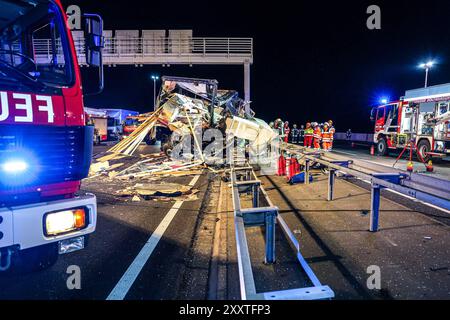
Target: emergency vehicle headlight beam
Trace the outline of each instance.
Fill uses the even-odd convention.
[[[8,174],[17,174],[25,172],[28,168],[29,167],[27,163],[25,161],[21,160],[11,160],[2,164],[1,167],[2,171]]]
[[[76,230],[80,230],[87,226],[86,219],[86,210],[83,208],[76,209],[63,211],[50,213],[46,215],[44,219],[45,233],[48,236],[54,236],[59,235]]]

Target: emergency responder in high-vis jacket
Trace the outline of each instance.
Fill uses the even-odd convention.
[[[322,135],[322,131],[319,124],[318,123],[314,123],[313,126],[314,129],[313,138],[314,149],[319,150],[321,149],[321,145]]]
[[[284,130],[283,121],[281,119],[277,119],[275,122],[275,129],[279,130],[278,131],[278,135],[279,133],[280,138],[284,137]]]
[[[304,137],[304,147],[312,148],[313,140],[314,129],[312,127],[311,123],[308,122],[306,125]]]
[[[323,150],[327,151],[331,151],[332,135],[330,131],[329,123],[324,123],[322,135],[322,146]]]
[[[300,130],[298,128],[297,124],[294,124],[291,133],[291,143],[296,144],[300,143],[299,142]]]
[[[328,123],[328,128],[330,131],[331,137],[330,152],[331,150],[332,148],[333,150],[334,135],[336,134],[336,130],[333,125],[333,120],[329,120]]]

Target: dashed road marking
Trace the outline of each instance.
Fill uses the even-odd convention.
[[[172,208],[169,211],[156,229],[146,243],[112,291],[109,295],[106,300],[123,300],[126,296],[153,252],[159,242],[172,221],[184,202],[185,201],[176,201]],[[192,187],[196,184],[200,177],[200,175],[196,175],[188,185]]]

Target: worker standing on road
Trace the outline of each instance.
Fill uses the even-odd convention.
[[[294,124],[293,127],[291,134],[291,141],[293,144],[297,144],[299,143],[299,139],[300,131],[298,128],[297,124]]]
[[[304,135],[304,146],[308,148],[312,148],[313,141],[313,137],[314,131],[312,127],[311,123],[307,122],[306,127]]]
[[[284,124],[284,142],[287,143],[289,142],[290,132],[289,122],[287,120]]]
[[[352,133],[351,129],[348,129],[346,133],[346,135],[347,141],[351,141]]]
[[[330,137],[331,141],[330,142],[329,151],[331,151],[333,147],[335,131],[335,129],[333,125],[333,121],[331,120],[329,120],[328,123],[329,127]]]
[[[275,121],[275,129],[279,130],[278,131],[278,133],[281,139],[282,138],[284,137],[284,131],[283,122],[280,118]]]
[[[313,137],[314,149],[319,150],[321,149],[321,145],[320,145],[322,137],[322,131],[318,123],[316,122],[312,125],[314,129]]]
[[[299,138],[298,143],[300,144],[304,144],[305,129],[304,125],[301,125],[300,129],[299,130]]]
[[[323,150],[328,151],[330,151],[331,147],[332,139],[332,134],[330,131],[329,123],[324,123],[322,135],[322,144]]]

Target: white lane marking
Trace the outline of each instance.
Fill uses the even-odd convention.
[[[185,201],[176,201],[172,208],[169,211],[143,247],[132,263],[109,295],[106,300],[123,300],[127,294],[150,257],[167,229],[184,202]],[[192,187],[196,184],[200,177],[200,175],[196,175],[188,185]]]
[[[392,246],[397,247],[398,245],[391,240],[387,238],[385,238],[387,242],[391,244]]]

